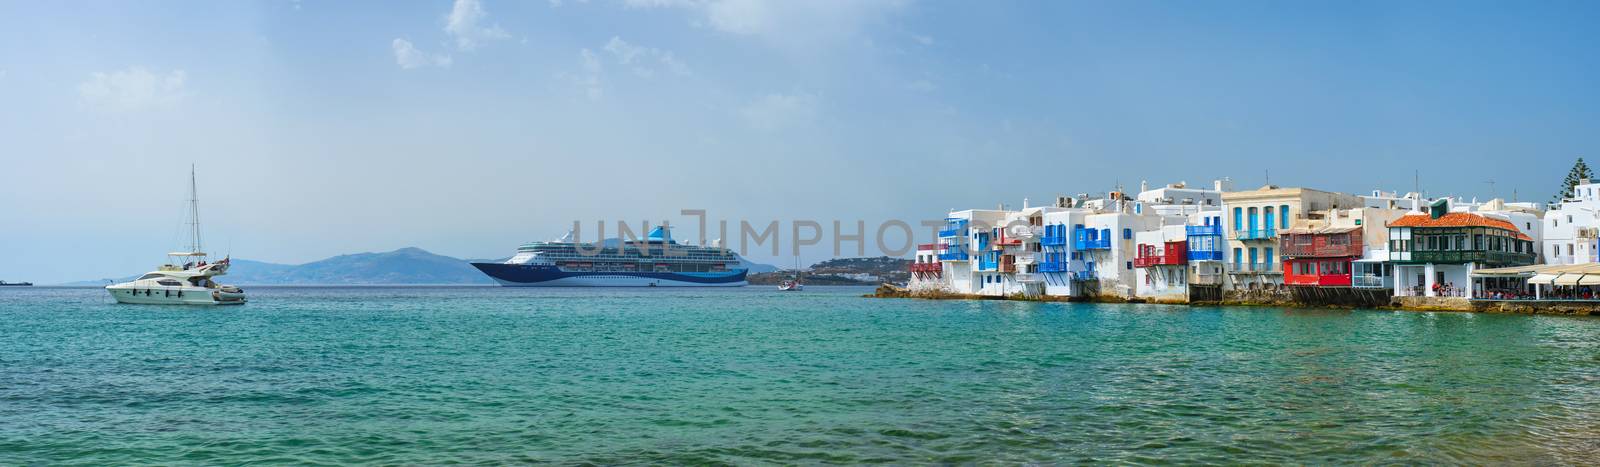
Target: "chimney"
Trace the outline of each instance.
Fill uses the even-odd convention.
[[[1029,208],[1029,199],[1025,197],[1022,204],[1022,209],[1026,210],[1027,209]]]
[[[1148,191],[1148,184],[1146,180],[1141,180],[1140,185],[1140,193],[1142,193],[1146,191]]]

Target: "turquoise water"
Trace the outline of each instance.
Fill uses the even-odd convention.
[[[0,289],[0,464],[502,463],[930,463],[934,462],[1333,463],[1596,463],[1600,449],[1600,319],[1436,313],[863,299],[864,289],[810,288],[798,294],[753,287],[740,290],[538,290],[487,288],[253,288],[251,305],[226,308],[178,308],[114,305],[99,289]]]

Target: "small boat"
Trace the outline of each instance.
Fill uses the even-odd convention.
[[[30,282],[7,282],[0,279],[0,286],[31,286],[34,285]]]
[[[247,301],[244,291],[237,287],[215,283],[214,278],[226,274],[232,259],[227,257],[211,263],[201,246],[198,206],[193,169],[191,169],[190,230],[190,246],[188,251],[168,253],[169,261],[157,269],[128,282],[111,285],[105,287],[117,302],[131,304],[167,304],[202,305],[243,304]]]
[[[797,256],[796,258],[795,277],[792,279],[780,281],[778,285],[778,291],[804,291],[804,284],[799,280],[802,272],[799,266],[799,260]]]

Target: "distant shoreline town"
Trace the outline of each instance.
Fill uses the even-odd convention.
[[[1600,310],[1600,214],[1600,184],[1586,179],[1571,179],[1565,196],[1556,203],[1482,201],[1379,191],[1356,195],[1299,187],[1266,186],[1240,190],[1225,178],[1203,188],[1180,182],[1152,188],[1141,183],[1138,193],[1112,191],[1103,196],[1060,197],[1042,206],[1024,200],[1020,208],[971,209],[950,211],[935,243],[918,245],[906,287],[885,287],[878,295],[935,298],[995,298],[1225,304],[1319,305],[1437,310],[1590,314]]]

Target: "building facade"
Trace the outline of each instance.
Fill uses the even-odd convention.
[[[1431,204],[1425,213],[1408,214],[1388,224],[1390,261],[1394,264],[1394,296],[1470,296],[1471,273],[1476,269],[1534,265],[1537,256],[1535,242],[1510,221],[1476,213],[1451,212],[1448,200],[1438,200]]]

